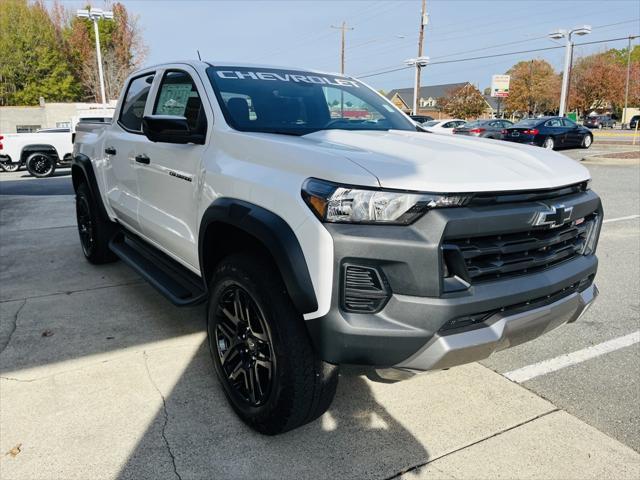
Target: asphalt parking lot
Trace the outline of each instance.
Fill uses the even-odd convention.
[[[57,178],[38,180],[25,178],[25,172],[0,173],[0,477],[8,479],[189,478],[449,478],[640,478],[640,168],[637,162],[607,163],[587,162],[593,177],[592,187],[603,197],[606,219],[599,245],[598,301],[578,323],[562,327],[535,341],[499,353],[484,362],[423,375],[397,384],[373,383],[350,368],[343,372],[334,405],[319,421],[278,437],[262,437],[243,426],[226,404],[206,350],[203,307],[176,309],[121,263],[96,268],[84,261],[79,247],[68,171],[61,170]],[[578,161],[585,155],[583,149],[562,152]]]

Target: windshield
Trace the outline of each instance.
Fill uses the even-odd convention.
[[[303,135],[321,130],[335,129],[348,130],[385,130],[394,129],[415,131],[416,127],[408,118],[365,85],[351,78],[306,72],[275,69],[225,66],[207,68],[208,75],[227,121],[234,129],[244,131]]]
[[[540,119],[523,119],[515,124],[514,127],[531,127],[536,125],[540,123]]]

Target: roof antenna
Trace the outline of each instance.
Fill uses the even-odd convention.
[[[197,50],[197,53],[199,61],[202,61],[201,56],[199,50]]]

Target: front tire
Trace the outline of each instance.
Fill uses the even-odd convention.
[[[37,152],[30,155],[25,162],[28,172],[33,176],[37,178],[44,178],[52,176],[55,171],[56,163],[55,159],[51,156],[41,152]]]
[[[593,142],[592,136],[588,134],[585,134],[583,138],[581,143],[581,147],[585,149],[588,149],[592,144],[592,140]]]
[[[109,220],[104,218],[98,209],[96,202],[93,198],[86,183],[81,183],[78,187],[76,193],[76,214],[78,230],[81,245],[84,256],[90,263],[97,264],[109,263],[118,259],[109,248],[109,242],[115,232],[114,224]]]
[[[317,418],[327,410],[335,394],[338,380],[338,367],[322,361],[314,350],[302,317],[295,309],[276,268],[265,258],[248,254],[235,254],[224,259],[215,271],[211,284],[207,318],[208,342],[216,372],[228,400],[237,415],[252,428],[261,433],[271,435],[282,433],[300,426]]]
[[[542,148],[553,150],[555,147],[555,142],[553,138],[554,137],[547,137],[544,141],[542,146],[544,147]]]

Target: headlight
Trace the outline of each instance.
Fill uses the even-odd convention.
[[[465,195],[454,195],[407,192],[341,185],[317,179],[307,179],[304,184],[302,190],[303,199],[321,221],[335,223],[364,223],[408,225],[424,214],[428,209],[462,206],[466,204],[470,197]]]
[[[585,238],[585,242],[583,247],[580,253],[584,255],[589,255],[594,254],[597,243],[603,219],[602,215],[596,214],[594,218],[588,223]]]

